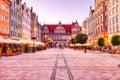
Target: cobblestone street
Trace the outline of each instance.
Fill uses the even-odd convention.
[[[44,50],[34,53],[25,53],[21,55],[20,55],[5,57],[0,58],[0,80],[120,80],[120,67],[117,65],[120,65],[120,55],[109,55],[111,54],[89,51],[87,51],[87,53],[82,52],[84,51],[69,49],[68,48],[62,49],[56,48],[52,48],[50,49]]]

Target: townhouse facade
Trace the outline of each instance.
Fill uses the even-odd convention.
[[[76,22],[72,22],[72,29],[71,27],[72,36],[70,37],[75,37],[76,35],[82,31],[81,27],[78,23],[76,19]]]
[[[27,40],[31,40],[31,12],[29,8],[27,7],[26,3],[23,3],[22,6],[22,39]]]
[[[39,28],[41,27],[38,21],[38,17],[36,13],[34,12],[33,11],[33,7],[31,7],[31,38],[35,38],[36,41],[42,41],[38,39],[40,39],[39,36],[41,37],[39,33],[41,32],[38,30],[42,30]]]
[[[87,20],[84,20],[82,23],[82,33],[86,34],[87,30]]]
[[[18,34],[17,33],[17,37],[19,40],[22,39],[22,0],[17,0],[17,10],[18,8],[17,15],[18,15],[17,18],[18,22],[17,20],[17,26],[16,26]]]
[[[120,0],[109,0],[108,5],[108,43],[110,44],[111,39],[113,35],[120,35]]]
[[[10,36],[10,0],[0,0],[0,37],[3,39],[9,38]]]
[[[18,15],[17,10],[18,12],[18,7],[17,9],[18,4],[17,0],[11,0],[11,4],[10,9],[11,9],[10,14],[10,38],[13,39],[18,40],[17,36],[18,38],[18,33],[17,29],[18,23],[17,25],[18,21],[17,23],[18,20],[17,19]]]
[[[103,8],[104,12],[103,10],[104,14],[104,19],[103,17],[104,21],[103,19],[104,27],[104,32],[105,44],[108,45],[109,45],[108,42],[109,38],[108,40],[108,15],[109,17],[108,12],[108,1],[110,0],[105,0],[104,5],[104,10]]]
[[[11,43],[16,44],[26,42],[28,41],[28,43],[32,44],[32,40],[31,39],[32,37],[36,37],[36,39],[35,40],[39,42],[41,41],[41,24],[39,23],[37,14],[34,11],[33,13],[33,8],[29,9],[31,8],[27,7],[26,3],[23,3],[22,5],[22,0],[0,0],[0,39],[1,39],[0,43]]]
[[[87,42],[88,44],[92,44],[93,46],[93,39],[94,35],[93,30],[94,30],[93,21],[93,15],[94,11],[90,5],[89,13],[89,17],[87,19],[86,34],[88,35],[88,39]]]
[[[105,0],[95,0],[95,7],[93,15],[93,21],[94,31],[93,29],[94,37],[94,41],[93,45],[97,45],[97,43],[98,39],[102,37],[105,38],[105,43],[107,40],[107,39],[105,35],[106,34],[105,31],[106,33],[106,28],[104,28],[108,26],[104,26],[105,22],[104,17],[105,19],[104,14],[105,14],[104,10]]]

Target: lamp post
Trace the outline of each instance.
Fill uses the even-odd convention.
[[[86,44],[88,37],[88,36],[83,37],[86,39],[85,46],[84,53],[88,52],[86,50]]]
[[[86,42],[85,45],[84,53],[86,53]]]
[[[33,40],[33,53],[35,53],[35,41],[36,37],[32,37],[31,39]]]
[[[34,25],[33,32],[33,34],[31,38],[33,41],[33,53],[35,53],[35,40],[37,36],[36,31],[37,33],[37,29]]]

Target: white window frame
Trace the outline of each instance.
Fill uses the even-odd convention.
[[[2,10],[4,10],[5,5],[2,3]]]
[[[4,17],[6,16],[2,15],[2,21],[4,21]]]
[[[4,27],[2,27],[1,32],[4,33]]]
[[[8,6],[6,6],[6,11],[8,14]]]
[[[8,23],[8,17],[6,17],[6,23]]]

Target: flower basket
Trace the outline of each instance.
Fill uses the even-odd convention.
[[[6,52],[8,56],[9,55],[12,55],[12,51],[9,47]]]

